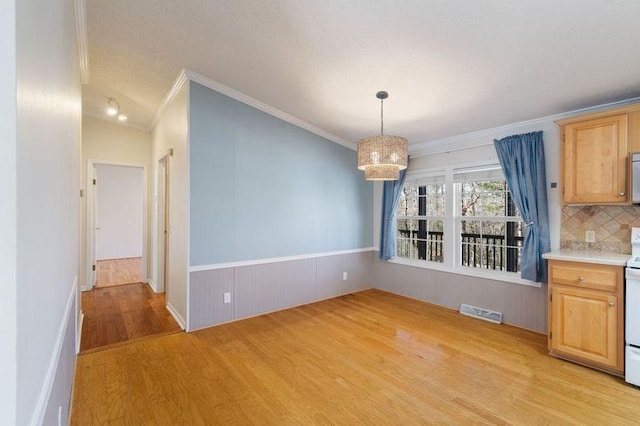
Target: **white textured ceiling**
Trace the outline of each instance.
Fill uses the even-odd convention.
[[[640,90],[640,1],[634,0],[439,0],[226,0],[87,0],[90,83],[83,87],[83,107],[88,115],[104,116],[105,97],[116,97],[133,125],[146,127],[182,68],[189,69],[351,142],[379,131],[379,103],[374,94],[381,89],[391,93],[385,104],[385,132],[407,137],[412,144],[639,96]]]

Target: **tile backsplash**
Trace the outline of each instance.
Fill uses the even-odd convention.
[[[631,253],[630,235],[632,227],[640,227],[640,206],[563,206],[562,210],[560,248],[579,250],[592,250],[619,253]],[[596,243],[585,243],[585,234],[586,230],[595,231]]]

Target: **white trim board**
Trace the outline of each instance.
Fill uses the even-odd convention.
[[[44,418],[48,402],[50,398],[59,362],[64,340],[65,331],[68,325],[69,317],[71,314],[71,307],[76,296],[77,292],[77,284],[78,278],[76,275],[63,313],[63,317],[59,328],[54,347],[45,378],[31,420],[30,424],[34,426],[42,425]]]
[[[512,134],[529,132],[539,130],[540,127],[551,122],[578,115],[602,111],[633,104],[640,102],[640,97],[637,97],[621,101],[609,103],[552,115],[482,130],[418,143],[413,145],[409,145],[409,154],[413,157],[418,157],[452,152],[489,145],[493,145],[493,139],[496,137],[505,137]]]
[[[190,330],[190,313],[191,309],[190,304],[190,275],[188,267],[189,260],[191,256],[191,208],[187,208],[186,211],[186,255],[187,269],[185,286],[186,285],[185,313],[186,319],[183,329]],[[187,126],[186,151],[186,170],[188,171],[186,175],[186,182],[187,188],[191,189],[191,166],[190,162],[191,156],[191,145],[190,138],[191,130],[190,126]],[[187,122],[191,123],[191,90],[186,90],[187,102],[187,107],[186,111],[187,115]],[[191,205],[191,192],[189,189],[186,194],[187,207]],[[169,216],[169,220],[171,220],[171,216]]]
[[[363,248],[328,252],[315,253],[300,255],[272,258],[259,259],[253,260],[223,263],[203,265],[191,266],[189,268],[189,272],[194,272],[211,270],[231,268],[256,265],[273,263],[299,260],[348,254],[373,251],[377,251],[375,247],[369,247]]]
[[[74,11],[76,27],[76,32],[78,47],[81,82],[83,85],[89,84],[89,74],[88,51],[88,36],[86,20],[86,4],[85,0],[74,0]]]
[[[79,354],[81,346],[82,332],[83,325],[84,321],[84,314],[85,313],[81,312],[80,319],[78,323],[78,327],[76,331],[77,336],[76,343],[76,355]]]
[[[188,80],[186,69],[182,69],[179,73],[177,77],[167,94],[158,107],[149,124],[146,130],[150,132],[154,129],[173,101],[180,91],[182,87]]]
[[[166,308],[174,318],[183,331],[184,329],[185,331],[185,321],[182,317],[172,305],[171,305],[168,301],[165,306]]]
[[[159,293],[157,286],[154,281],[150,278],[148,278],[147,283],[155,293]]]
[[[151,131],[156,125],[184,84],[188,81],[193,81],[215,91],[266,113],[324,138],[355,151],[356,149],[356,144],[319,128],[292,115],[277,109],[271,106],[211,79],[188,69],[182,69],[167,95],[163,100],[158,108],[151,121],[147,130]]]

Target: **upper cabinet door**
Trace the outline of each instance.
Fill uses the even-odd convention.
[[[628,118],[627,113],[608,117],[590,120],[564,125],[564,203],[577,204],[624,204],[628,202],[629,198],[627,187],[627,155],[628,151],[627,142]]]

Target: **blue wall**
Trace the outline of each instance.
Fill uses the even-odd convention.
[[[356,168],[356,153],[351,150],[191,81],[190,86],[190,266],[372,247],[372,223],[373,187]]]

